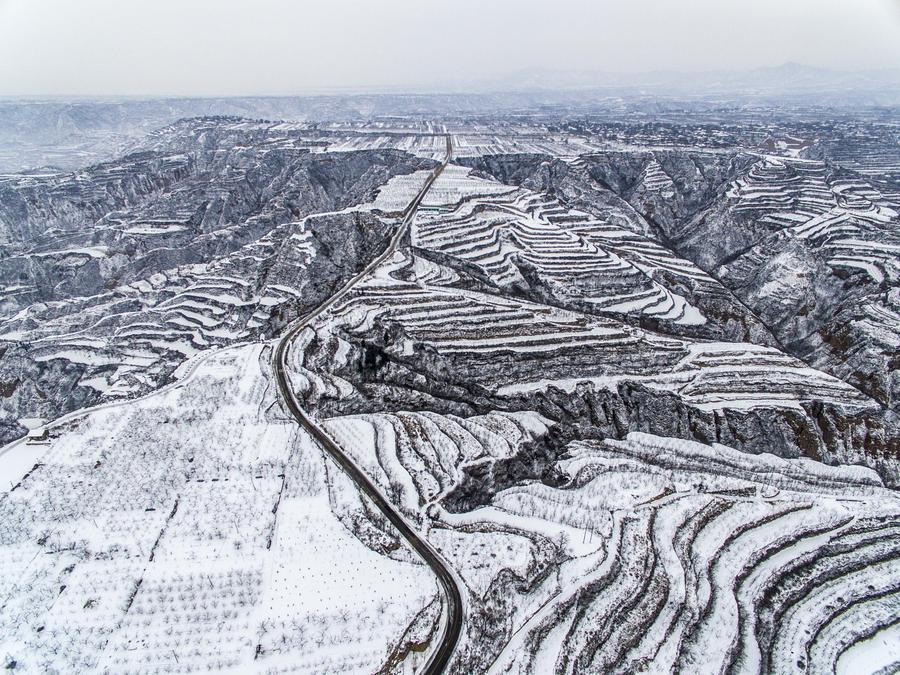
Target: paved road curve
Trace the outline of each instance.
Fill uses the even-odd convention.
[[[442,164],[435,169],[414,199],[407,207],[402,221],[386,250],[339,290],[305,317],[297,321],[278,343],[274,355],[274,369],[279,390],[288,409],[301,425],[326,449],[333,459],[371,500],[436,574],[443,592],[444,628],[438,648],[434,650],[422,673],[430,675],[445,672],[461,632],[463,612],[462,598],[455,579],[441,558],[427,542],[418,535],[402,515],[348,456],[300,407],[294,395],[287,375],[286,358],[290,344],[296,335],[394,253],[410,226],[425,195],[451,159],[452,143],[448,134],[446,156]]]

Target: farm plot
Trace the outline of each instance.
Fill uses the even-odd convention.
[[[375,149],[399,149],[419,157],[441,161],[446,153],[446,145],[443,134],[416,134],[400,132],[388,133],[380,133],[375,131],[343,135],[337,131],[337,138],[331,141],[328,146],[328,152],[340,152]]]
[[[421,170],[410,174],[395,176],[378,190],[375,200],[371,204],[372,208],[379,209],[385,212],[391,213],[403,211],[416,196],[431,173],[430,171]]]
[[[411,259],[398,252],[393,261],[335,305],[292,351],[295,382],[312,406],[320,399],[350,399],[355,386],[341,376],[352,362],[351,345],[358,349],[373,333],[385,336],[378,347],[410,369],[438,372],[445,385],[472,387],[504,397],[550,390],[572,392],[582,383],[613,389],[624,381],[638,382],[658,390],[672,392],[699,409],[799,408],[802,402],[821,399],[861,409],[875,405],[848,385],[772,348],[745,343],[717,343],[675,338],[634,327],[611,318],[593,316],[535,303],[456,288],[405,281],[419,269]],[[316,349],[305,352],[307,344],[314,344]]]
[[[412,237],[413,245],[457,260],[464,265],[476,267],[501,289],[529,287],[532,295],[551,298],[558,304],[595,312],[624,315],[642,315],[689,326],[705,324],[707,320],[703,313],[681,294],[670,289],[658,280],[667,275],[684,278],[686,283],[713,294],[717,285],[702,271],[653,242],[561,205],[554,199],[524,190],[511,190],[499,184],[467,176],[463,169],[445,172],[436,182],[425,204],[455,204],[452,213],[436,215],[425,214],[417,219]]]
[[[655,671],[718,672],[729,667],[744,672],[831,672],[841,653],[871,634],[900,620],[900,536],[895,523],[900,501],[871,471],[857,467],[834,468],[806,460],[785,460],[765,455],[748,455],[726,448],[632,433],[627,440],[573,445],[560,467],[571,480],[561,490],[532,483],[497,494],[490,510],[451,517],[452,524],[495,518],[495,512],[530,518],[537,512],[547,524],[588,528],[603,547],[590,566],[573,550],[561,565],[561,575],[572,569],[565,587],[554,592],[517,630],[512,642],[493,663],[493,672],[531,672],[536,663],[549,664],[557,672],[643,668]],[[863,619],[855,610],[866,605],[874,610]]]
[[[746,454],[719,444],[709,445],[633,432],[623,441],[573,442],[555,466],[563,480],[557,487],[528,480],[492,494],[487,481],[482,483],[483,496],[454,494],[466,469],[487,476],[525,442],[554,432],[550,422],[532,414],[463,418],[421,412],[331,418],[325,425],[368,469],[368,473],[411,516],[418,512],[431,541],[464,580],[469,614],[455,672],[533,673],[626,672],[642,669],[652,672],[829,672],[850,659],[884,663],[884,640],[900,617],[900,500],[871,470],[856,466],[834,467],[810,460]]]
[[[523,153],[524,154],[541,154],[571,160],[583,154],[600,150],[604,145],[586,137],[564,134],[552,134],[543,129],[528,128],[517,132],[476,134],[478,133],[458,133],[453,135],[455,154],[460,157],[472,157]]]
[[[259,344],[213,352],[178,386],[138,401],[92,411],[52,428],[46,454],[0,500],[0,653],[16,672],[114,672],[273,671],[290,665],[293,671],[316,673],[346,669],[374,671],[388,663],[400,668],[424,657],[439,614],[437,582],[397,535],[357,493],[352,483],[278,407],[267,371],[270,348]]]
[[[455,205],[461,201],[477,197],[485,197],[496,195],[510,194],[516,191],[514,188],[492,181],[471,176],[471,170],[451,163],[445,169],[426,195],[422,203],[424,207]]]

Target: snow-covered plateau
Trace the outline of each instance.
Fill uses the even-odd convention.
[[[642,99],[559,105],[516,98],[512,113],[500,99],[435,96],[408,101],[389,96],[312,102],[209,100],[200,117],[190,103],[123,102],[113,125],[103,102],[79,104],[85,130],[67,121],[68,154],[54,130],[74,116],[65,104],[0,103],[0,158],[16,169],[0,174],[0,658],[14,673],[493,673],[876,674],[900,672],[900,132],[896,109],[679,105],[657,108]],[[27,120],[36,146],[17,155],[5,119]],[[59,167],[30,162],[41,153],[59,159]]]

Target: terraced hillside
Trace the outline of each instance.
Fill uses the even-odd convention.
[[[462,594],[462,633],[449,662],[451,673],[890,673],[900,668],[900,421],[897,405],[900,314],[896,131],[878,112],[832,119],[829,114],[714,110],[693,116],[673,105],[651,114],[619,104],[584,115],[542,108],[502,115],[391,116],[300,124],[211,117],[182,120],[146,136],[130,155],[74,172],[0,176],[0,432],[13,439],[39,418],[71,413],[0,450],[0,464],[10,477],[0,501],[0,654],[13,671],[162,672],[415,672],[430,661],[452,621],[445,576]],[[454,160],[430,182],[450,135]],[[421,565],[423,548],[442,565]]]
[[[452,267],[460,266],[504,292],[516,292],[547,303],[597,314],[630,317],[642,324],[709,337],[753,336],[765,343],[767,330],[709,275],[647,237],[627,228],[628,214],[613,208],[601,218],[568,208],[552,197],[522,189],[499,194],[496,184],[466,176],[467,171],[460,166],[437,185],[431,200],[461,204],[450,213],[443,207],[437,215],[422,214],[411,241],[419,254]]]
[[[752,314],[711,277],[657,244],[575,213],[528,191],[500,192],[501,186],[450,168],[442,175],[411,232],[411,253],[399,254],[378,278],[363,284],[335,307],[333,325],[311,341],[313,358],[340,357],[323,365],[331,374],[358,382],[361,395],[355,398],[339,387],[321,401],[326,410],[354,411],[379,406],[427,405],[431,409],[482,413],[487,408],[549,410],[575,427],[621,433],[624,429],[662,431],[705,442],[718,441],[757,451],[769,449],[788,455],[863,461],[885,468],[888,482],[897,460],[896,417],[856,389],[781,352]],[[714,310],[725,306],[745,321],[736,332],[734,316],[711,312],[712,321],[654,279],[675,279],[675,271],[694,278],[703,291],[688,296],[699,305],[708,297]],[[670,316],[640,317],[660,304]],[[656,305],[647,300],[647,288],[656,291]],[[455,199],[442,208],[436,200]]]
[[[877,639],[889,640],[898,611],[900,544],[895,523],[900,502],[872,471],[739,452],[718,444],[706,445],[634,432],[621,441],[585,441],[568,444],[564,457],[553,464],[556,481],[521,481],[497,491],[482,505],[472,506],[471,492],[491,471],[508,470],[521,446],[557,431],[547,419],[531,413],[461,417],[423,413],[377,414],[331,418],[326,426],[412,518],[421,518],[423,530],[464,580],[469,610],[466,634],[456,665],[456,672],[721,672],[834,672],[854,672],[852,650]],[[880,657],[888,668],[897,654],[890,651]]]
[[[570,313],[469,292],[392,281],[386,270],[295,346],[294,377],[310,408],[321,410],[330,433],[424,532],[462,577],[467,595],[466,635],[455,665],[456,672],[628,672],[638,666],[661,670],[707,672],[731,665],[747,672],[784,672],[788,667],[827,673],[847,650],[887,629],[898,618],[898,535],[892,528],[900,501],[873,471],[745,452],[798,448],[759,417],[742,414],[748,406],[786,413],[816,399],[847,409],[878,408],[849,387],[771,350],[738,344],[680,344],[603,325],[573,322]],[[669,372],[688,384],[674,388],[687,407],[729,421],[721,427],[760,440],[739,452],[710,439],[711,445],[671,438],[671,434],[696,434],[697,422],[680,425],[652,394],[611,405],[579,405],[596,383],[579,351],[599,361],[608,353],[607,369],[646,371],[652,363],[662,371],[645,386],[661,388]],[[550,375],[563,364],[584,374],[568,382],[530,383],[523,388],[557,386],[552,398],[504,398],[520,391],[508,379],[537,370]],[[626,419],[630,407],[655,406],[658,418]],[[391,335],[388,347],[375,349],[360,336]],[[664,436],[628,432],[630,425],[668,434]],[[393,273],[401,274],[413,266],[397,259]],[[397,411],[340,414],[369,407]],[[570,440],[576,427],[579,435],[607,440]],[[881,469],[896,477],[896,462]],[[865,458],[832,455],[832,461]]]
[[[508,183],[551,192],[566,205],[602,217],[619,207],[631,211],[623,227],[651,239],[698,266],[727,289],[759,319],[783,350],[844,380],[889,407],[896,409],[900,314],[897,306],[898,242],[896,233],[900,209],[890,140],[882,139],[886,160],[876,153],[867,168],[830,147],[843,144],[804,145],[806,155],[825,154],[825,161],[795,157],[796,152],[773,156],[755,148],[634,150],[588,154],[570,162],[535,155],[513,155],[478,158],[467,163]]]
[[[23,417],[53,417],[99,400],[142,393],[162,384],[179,364],[205,349],[274,334],[287,321],[313,306],[383,249],[394,225],[393,214],[376,214],[366,205],[391,176],[431,164],[394,150],[312,154],[298,126],[218,118],[187,120],[150,135],[142,152],[71,174],[8,177],[0,191],[0,285],[0,374],[4,395],[0,411],[0,439],[7,440],[25,432],[15,421]]]
[[[398,253],[299,336],[291,349],[291,382],[328,432],[422,531],[462,578],[469,612],[453,672],[851,672],[860,655],[890,670],[900,658],[888,645],[900,617],[900,538],[897,533],[898,431],[896,416],[861,390],[788,354],[758,316],[716,278],[654,239],[652,224],[613,196],[601,214],[588,214],[524,187],[511,188],[451,165],[435,185],[410,233],[410,248]]]

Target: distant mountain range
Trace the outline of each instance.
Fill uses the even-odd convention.
[[[626,97],[637,95],[689,97],[703,97],[720,94],[741,98],[763,96],[820,95],[853,93],[890,95],[892,102],[900,103],[900,67],[866,70],[836,70],[790,62],[779,65],[738,71],[732,70],[687,71],[667,70],[624,72],[527,68],[496,76],[479,78],[461,77],[424,84],[410,84],[385,87],[346,87],[299,91],[292,94],[204,97],[127,96],[83,97],[0,97],[0,104],[30,101],[107,103],[111,105],[149,100],[188,101],[229,101],[317,99],[321,102],[346,102],[348,98],[410,96],[512,94],[545,96],[552,94],[569,101],[574,93],[578,98],[598,92]],[[443,99],[439,111],[445,113],[458,107]],[[219,110],[215,105],[201,106]],[[228,112],[236,112],[233,105]]]
[[[789,95],[798,93],[857,92],[862,93],[900,91],[900,68],[860,71],[844,71],[816,67],[790,62],[781,65],[741,71],[716,70],[693,72],[667,70],[630,73],[595,71],[556,70],[537,68],[520,70],[501,77],[472,81],[460,81],[446,84],[448,88],[462,92],[513,91],[550,91],[606,89],[614,91],[645,91],[649,93],[688,95],[707,95],[717,93],[752,95]]]

